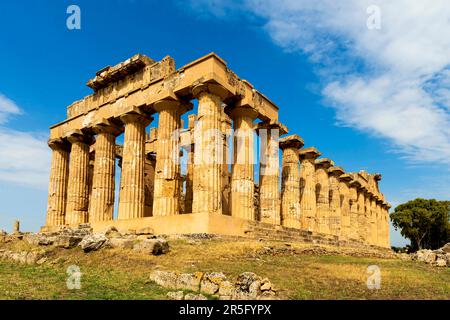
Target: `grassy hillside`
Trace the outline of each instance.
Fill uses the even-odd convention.
[[[155,269],[186,272],[207,271],[220,271],[232,277],[246,271],[251,271],[263,277],[268,277],[279,290],[279,297],[285,299],[450,299],[450,269],[433,267],[422,263],[375,257],[362,257],[352,256],[355,252],[343,250],[342,254],[338,254],[334,251],[328,254],[324,247],[319,254],[312,254],[306,245],[294,244],[287,246],[282,243],[274,243],[254,241],[226,241],[218,239],[200,240],[179,239],[169,241],[171,248],[170,253],[159,256],[147,256],[129,251],[114,249],[105,249],[87,254],[78,249],[53,249],[49,260],[41,265],[22,265],[10,262],[0,261],[0,299],[165,299],[167,290],[149,281],[149,273]],[[71,265],[78,265],[82,271],[81,290],[68,290],[66,286],[66,268]],[[377,265],[381,270],[381,290],[369,290],[366,285],[368,265]],[[26,250],[30,248],[24,241],[2,244],[0,248],[7,248],[17,250]]]

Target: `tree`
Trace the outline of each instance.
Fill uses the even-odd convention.
[[[434,249],[439,248],[450,241],[450,201],[438,201],[434,199],[429,200],[419,198],[407,202],[396,207],[394,211],[390,216],[392,222],[395,229],[400,229],[401,234],[406,238],[410,239],[412,248],[415,251],[423,248]]]

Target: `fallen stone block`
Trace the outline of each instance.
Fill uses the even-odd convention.
[[[121,238],[110,238],[109,241],[109,245],[114,248],[127,249],[133,249],[134,244],[134,240],[133,239]]]
[[[168,292],[167,295],[168,298],[174,300],[183,300],[184,298],[184,292],[182,291],[176,291],[174,292]]]
[[[133,246],[133,250],[140,251],[138,252],[149,254],[158,255],[167,253],[169,250],[169,245],[167,241],[163,239],[145,239],[141,241],[140,241]]]
[[[177,273],[168,271],[164,271],[156,270],[157,271],[153,271],[150,275],[150,279],[159,285],[170,289],[176,289],[177,287]]]
[[[83,250],[85,252],[89,252],[98,250],[104,246],[108,241],[108,238],[102,234],[95,234],[91,235],[86,235],[79,244],[79,245]]]
[[[178,275],[177,282],[177,289],[188,290],[198,292],[200,288],[200,284],[203,274],[204,273],[198,272],[194,273],[183,273]]]
[[[184,300],[208,300],[204,295],[200,294],[187,293],[184,297]]]
[[[214,272],[210,272],[212,273],[205,273],[201,281],[200,287],[200,291],[209,294],[216,294],[219,290],[221,283],[226,280],[226,276],[222,273]]]

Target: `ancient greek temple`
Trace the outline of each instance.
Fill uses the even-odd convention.
[[[323,157],[315,147],[306,147],[298,134],[288,134],[288,130],[278,119],[279,108],[249,82],[240,78],[228,68],[224,60],[212,53],[176,69],[174,60],[168,56],[157,62],[140,53],[115,66],[102,69],[86,84],[93,90],[92,94],[71,104],[67,109],[67,119],[50,127],[49,145],[52,150],[52,157],[45,231],[51,231],[61,227],[89,223],[94,230],[102,230],[109,226],[130,232],[145,228],[157,234],[184,234],[201,233],[289,240],[295,239],[337,244],[360,244],[378,247],[389,247],[388,204],[377,186],[382,176],[365,172],[346,172],[331,160]]]

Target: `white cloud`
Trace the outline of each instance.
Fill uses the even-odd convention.
[[[232,8],[265,19],[265,29],[275,43],[288,51],[297,51],[305,54],[320,67],[318,71],[325,84],[322,92],[326,103],[335,108],[338,122],[389,140],[395,149],[414,162],[431,162],[450,163],[450,36],[450,6],[446,0],[423,1],[399,0],[349,0],[345,1],[325,0],[320,1],[294,0],[275,0],[217,1],[193,0],[194,5],[218,16],[231,12]],[[366,24],[368,17],[366,10],[370,5],[377,5],[381,11],[381,30],[369,30]]]
[[[7,117],[11,114],[20,114],[22,113],[21,109],[17,106],[15,102],[11,100],[1,93],[0,94],[0,124],[2,124],[6,122],[7,121]]]
[[[0,180],[17,184],[30,186],[42,189],[46,189],[48,184],[50,163],[50,151],[45,141],[44,137],[32,133],[16,131],[10,129],[0,128]]]
[[[41,134],[19,131],[4,127],[0,127],[0,181],[22,185],[30,186],[35,188],[46,189],[48,184],[48,177],[50,165],[50,152],[47,146],[45,137]],[[21,114],[22,110],[11,100],[4,95],[0,93],[0,124],[6,123],[7,117],[11,114]]]

